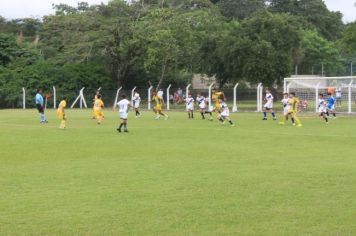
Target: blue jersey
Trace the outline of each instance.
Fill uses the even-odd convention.
[[[328,98],[328,108],[333,108],[335,104],[335,98],[331,96]]]
[[[38,104],[42,105],[43,107],[43,96],[41,94],[37,93],[35,97],[35,103]]]

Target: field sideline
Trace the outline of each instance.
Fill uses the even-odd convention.
[[[302,117],[303,127],[299,128],[290,125],[282,126],[270,119],[263,123],[261,113],[234,113],[231,118],[238,123],[236,127],[222,126],[216,121],[200,120],[199,114],[195,112],[196,120],[188,120],[185,112],[168,112],[170,120],[153,120],[154,112],[144,112],[142,118],[135,119],[131,111],[129,118],[129,134],[117,134],[118,114],[111,111],[105,111],[106,120],[99,126],[91,118],[91,109],[85,110],[68,110],[68,129],[64,131],[58,129],[59,122],[53,110],[47,112],[49,122],[46,126],[39,124],[39,116],[35,110],[0,110],[0,188],[0,235],[356,235],[356,117],[340,117],[336,120],[331,120],[328,126],[315,116]]]

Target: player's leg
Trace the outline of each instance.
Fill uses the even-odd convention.
[[[165,117],[165,121],[166,120],[170,117],[169,116],[163,113],[162,110],[159,110],[159,115],[161,115]]]
[[[274,109],[270,109],[270,110],[273,120],[276,120],[277,119],[274,111],[272,110]]]
[[[191,118],[194,119],[194,110],[192,109],[190,110],[191,114]]]
[[[321,115],[325,121],[327,124],[328,122],[328,117],[326,113],[327,112],[322,112]]]
[[[200,111],[200,112],[202,119],[205,119],[204,111],[205,110],[201,108]]]
[[[263,119],[261,120],[267,120],[267,111],[268,111],[267,107],[264,107],[263,110]]]
[[[229,123],[231,126],[234,126],[234,124],[230,118],[231,117],[227,116],[225,118]]]

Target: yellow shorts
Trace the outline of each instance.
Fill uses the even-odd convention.
[[[100,109],[99,111],[97,110],[98,111],[94,111],[95,117],[100,118],[98,117],[103,117],[103,113]]]
[[[157,105],[154,107],[156,111],[161,111],[162,109],[161,105]]]
[[[57,115],[59,119],[63,120],[65,118],[65,114],[62,112],[57,112]]]

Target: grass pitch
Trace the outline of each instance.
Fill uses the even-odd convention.
[[[129,134],[117,134],[118,115],[110,111],[105,111],[106,121],[100,126],[90,119],[91,111],[68,110],[68,129],[64,131],[56,129],[59,124],[54,111],[47,111],[48,125],[40,125],[36,110],[0,110],[0,118],[0,235],[356,235],[356,117],[341,117],[327,125],[316,117],[302,117],[303,127],[297,128],[290,125],[282,126],[271,120],[263,122],[260,114],[248,113],[233,114],[232,119],[238,122],[236,127],[222,126],[216,122],[201,120],[197,113],[195,120],[188,120],[184,112],[169,112],[170,120],[153,120],[153,112],[144,112],[142,118],[136,120],[130,112]]]

